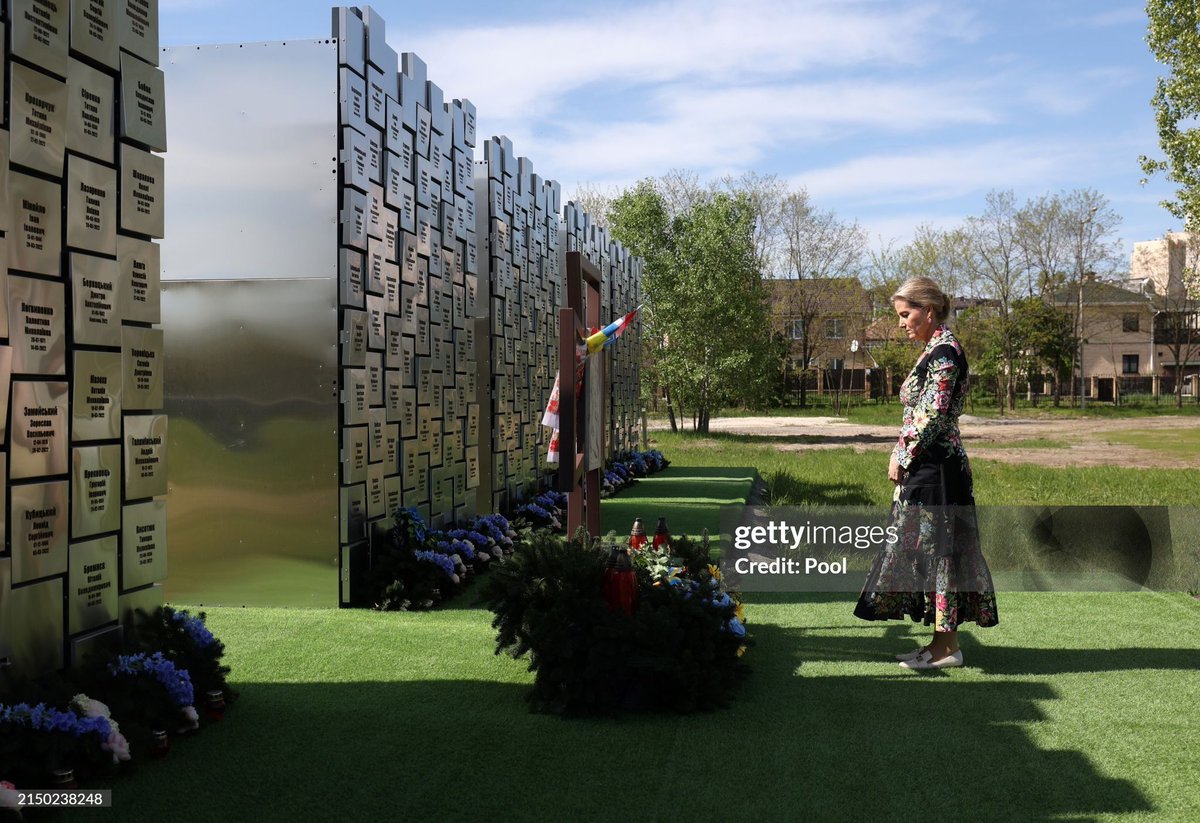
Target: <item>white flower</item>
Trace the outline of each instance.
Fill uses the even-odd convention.
[[[71,702],[76,711],[86,717],[92,718],[97,717],[103,717],[111,720],[111,714],[107,705],[84,694],[78,694],[73,697]]]
[[[116,723],[113,723],[113,729],[106,740],[101,746],[102,749],[112,753],[114,766],[121,761],[127,761],[131,759],[128,743],[126,739],[115,727]]]
[[[181,731],[189,731],[199,728],[199,719],[198,714],[194,706],[189,705],[180,708],[180,712],[186,721],[181,725]]]
[[[13,784],[7,781],[0,781],[0,808],[13,809],[17,811],[18,819],[20,816],[20,805],[18,802],[18,795]]]

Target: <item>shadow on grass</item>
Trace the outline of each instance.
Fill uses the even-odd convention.
[[[765,500],[768,506],[813,506],[817,505],[846,506],[872,505],[876,502],[875,497],[866,486],[859,484],[850,484],[838,485],[823,483],[816,483],[799,478],[785,470],[778,470],[768,474],[765,480],[766,485]]]
[[[1133,782],[1101,775],[1083,752],[1041,749],[1021,725],[1045,720],[1038,704],[1059,697],[1050,683],[924,677],[881,662],[877,674],[822,675],[822,660],[884,660],[914,628],[897,623],[868,635],[813,636],[812,630],[755,625],[754,673],[730,709],[705,715],[566,720],[528,712],[525,683],[462,679],[335,683],[237,683],[243,697],[222,722],[176,744],[171,756],[114,785],[114,806],[137,811],[137,819],[187,821],[245,819],[251,808],[257,823],[299,819],[564,820],[712,820],[736,800],[738,818],[765,820],[872,818],[927,820],[929,811],[913,792],[934,773],[952,772],[955,787],[941,807],[946,818],[1048,820],[1154,810]],[[71,819],[110,820],[108,809]]]

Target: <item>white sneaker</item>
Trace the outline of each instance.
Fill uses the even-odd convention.
[[[934,661],[931,654],[928,650],[924,650],[917,656],[910,660],[899,662],[900,668],[921,670],[960,667],[964,665],[961,649],[954,653],[938,660]]]

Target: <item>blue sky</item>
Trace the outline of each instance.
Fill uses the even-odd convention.
[[[806,187],[816,204],[862,224],[872,237],[905,241],[918,223],[950,226],[981,210],[987,190],[1012,188],[1020,198],[1078,187],[1096,187],[1124,219],[1119,235],[1126,248],[1178,226],[1157,204],[1172,188],[1159,179],[1142,186],[1137,157],[1157,150],[1150,99],[1158,69],[1144,45],[1145,14],[1138,0],[1005,0],[1001,2],[846,0],[693,0],[689,2],[521,3],[407,0],[372,4],[388,23],[388,42],[397,51],[416,51],[429,65],[429,76],[450,97],[467,97],[478,106],[480,137],[505,133],[541,174],[560,181],[567,196],[581,183],[619,187],[675,167],[695,170],[703,179],[753,169]],[[330,4],[300,0],[160,0],[160,40],[163,46],[325,37],[329,34]]]

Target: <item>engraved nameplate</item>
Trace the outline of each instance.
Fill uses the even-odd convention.
[[[152,150],[167,151],[164,99],[164,76],[161,70],[129,55],[121,55],[121,135]]]
[[[116,170],[79,157],[71,157],[68,166],[67,180],[66,211],[67,245],[73,248],[109,255],[116,255]]]
[[[125,410],[157,410],[163,407],[163,330],[124,326],[121,330],[124,378],[122,399]]]
[[[38,382],[17,380],[12,383],[12,413],[10,456],[10,476],[13,480],[66,474],[69,449],[67,438],[68,393],[66,382]]]
[[[7,245],[9,268],[56,277],[61,277],[61,185],[14,171],[9,171],[10,233]]]
[[[156,238],[162,238],[164,229],[163,191],[164,187],[163,177],[164,161],[162,157],[122,143],[120,150],[121,208],[121,229]]]
[[[69,513],[67,509],[67,481],[12,486],[11,503],[9,526],[12,544],[12,571],[14,583],[21,583],[50,575],[66,573],[67,567],[67,554]]]
[[[72,405],[72,437],[74,441],[106,439],[118,439],[121,435],[121,398],[124,372],[121,354],[113,352],[98,352],[78,350],[74,354]]]
[[[161,304],[160,281],[161,277],[160,246],[153,242],[123,235],[117,237],[117,253],[120,270],[121,315],[125,320],[147,323],[160,323]]]
[[[65,338],[66,316],[63,284],[15,275],[7,277],[8,323],[12,353],[12,369],[16,374],[65,375]]]
[[[116,22],[120,0],[70,0],[70,45],[71,49],[95,60],[105,66],[115,69],[119,67],[118,58],[120,43]]]
[[[69,66],[67,85],[67,117],[66,148],[107,163],[114,162],[114,81],[110,76],[72,57]]]
[[[59,76],[65,77],[67,73],[68,39],[68,25],[67,4],[61,0],[14,0],[5,4],[10,10],[12,54]]]
[[[117,25],[120,32],[120,47],[149,63],[157,67],[159,60],[159,35],[158,4],[157,0],[122,0],[118,14]]]
[[[71,538],[90,536],[116,530],[120,527],[121,509],[121,493],[122,457],[120,444],[78,447],[72,449],[71,484]]]
[[[124,506],[122,526],[122,552],[121,563],[125,590],[131,589],[166,580],[168,559],[166,537],[167,524],[165,498]]]
[[[124,420],[125,467],[125,499],[130,500],[167,494],[167,415],[155,415],[125,415]]]

